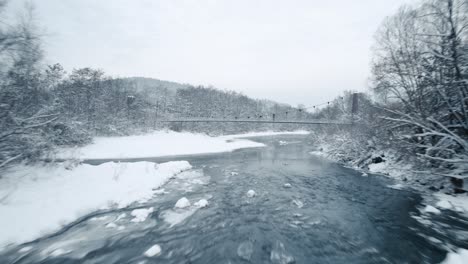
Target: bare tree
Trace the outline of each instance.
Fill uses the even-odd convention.
[[[429,0],[414,8],[403,7],[393,16],[385,20],[377,34],[373,70],[374,91],[385,99],[386,114],[381,118],[388,121],[394,132],[398,134],[402,144],[417,152],[419,156],[433,166],[451,170],[450,176],[459,177],[468,175],[468,96],[467,84],[468,70],[468,33],[467,0]]]

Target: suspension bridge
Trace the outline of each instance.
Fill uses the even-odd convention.
[[[330,120],[322,120],[318,119],[314,120],[268,120],[246,119],[227,119],[205,118],[181,118],[179,119],[166,119],[158,120],[158,122],[167,123],[247,123],[270,124],[288,124],[311,125],[352,125],[355,123],[351,121],[347,122]]]
[[[166,123],[246,123],[269,124],[287,124],[310,125],[338,125],[347,126],[355,124],[354,119],[354,114],[356,114],[358,110],[358,93],[354,93],[352,96],[352,100],[351,117],[349,121],[321,119],[294,120],[282,119],[277,119],[277,114],[273,113],[271,117],[265,118],[241,118],[237,117],[231,118],[219,118],[185,117],[170,119],[160,119],[156,121]],[[302,109],[299,111],[303,111],[309,108],[315,108],[322,105],[328,105],[331,103],[326,101],[326,103],[313,106]]]

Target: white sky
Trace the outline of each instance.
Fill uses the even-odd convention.
[[[366,90],[369,72],[370,48],[373,42],[373,34],[384,17],[392,14],[401,4],[414,2],[414,0],[251,0],[33,0],[40,22],[48,34],[45,45],[48,63],[60,62],[69,72],[73,68],[90,66],[103,69],[107,73],[114,76],[142,76],[186,83],[210,85],[223,89],[236,90],[253,97],[270,99],[295,105],[302,103],[306,105],[318,104],[332,99],[344,90]],[[22,0],[10,0],[11,8],[21,6]]]

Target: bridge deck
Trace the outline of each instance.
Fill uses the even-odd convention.
[[[354,124],[350,122],[346,122],[327,120],[265,120],[243,119],[173,119],[167,120],[161,119],[163,120],[157,120],[158,122],[175,123],[182,123],[186,122],[199,123],[205,122],[224,123],[260,123],[283,124],[301,124],[305,125],[312,124],[335,125],[350,125]]]

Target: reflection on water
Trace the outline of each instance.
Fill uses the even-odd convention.
[[[11,250],[0,257],[0,263],[250,263],[437,263],[444,259],[448,247],[466,246],[467,236],[468,225],[466,221],[452,213],[437,215],[424,214],[419,210],[421,197],[413,192],[399,188],[390,188],[394,183],[388,179],[376,176],[363,177],[360,173],[309,155],[311,146],[305,143],[302,136],[287,136],[258,139],[268,144],[268,148],[243,150],[224,154],[185,157],[194,166],[194,170],[180,174],[161,189],[151,201],[121,210],[103,212],[80,220],[55,235]],[[186,196],[190,204],[183,208],[175,208],[176,201]],[[160,251],[155,254],[144,254],[156,245]],[[248,195],[248,190],[253,190],[256,195]]]

